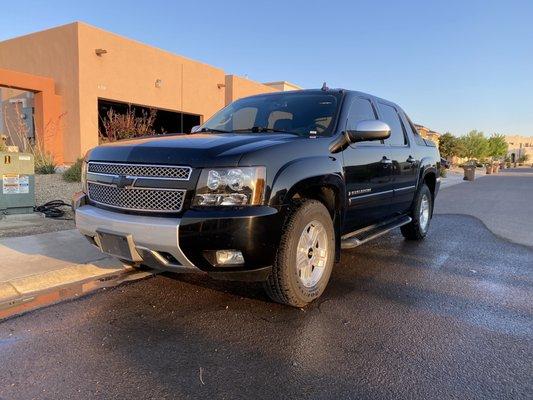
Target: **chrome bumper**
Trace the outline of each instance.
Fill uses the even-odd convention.
[[[90,238],[95,245],[102,249],[98,237],[98,231],[109,231],[131,237],[132,243],[140,258],[135,260],[154,268],[176,272],[201,272],[184,254],[179,245],[179,232],[180,218],[156,217],[126,214],[104,210],[90,205],[83,205],[76,209],[75,219],[78,230],[83,234]]]

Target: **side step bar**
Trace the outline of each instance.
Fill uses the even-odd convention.
[[[341,239],[341,249],[349,249],[354,248],[369,241],[379,237],[387,233],[392,230],[407,224],[413,220],[408,216],[402,216],[397,218],[391,219],[381,223],[368,226],[345,235]]]

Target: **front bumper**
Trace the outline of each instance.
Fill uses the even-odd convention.
[[[270,272],[281,233],[282,221],[282,213],[273,207],[246,207],[234,210],[223,210],[187,211],[179,217],[161,217],[129,214],[111,211],[86,204],[85,199],[73,199],[73,204],[76,209],[76,226],[91,242],[102,250],[99,232],[110,232],[128,236],[134,253],[139,258],[133,260],[157,269],[179,272],[205,272],[217,279],[251,280],[265,280]],[[212,265],[207,253],[224,249],[233,249],[242,251],[245,263],[237,266],[220,266]]]
[[[76,210],[76,226],[80,232],[101,249],[98,236],[98,231],[108,231],[131,236],[135,250],[141,258],[132,260],[145,263],[152,267],[157,268],[173,270],[177,272],[197,272],[201,271],[185,256],[179,245],[179,234],[180,218],[174,218],[154,217],[124,214],[105,210],[89,205],[84,205]]]

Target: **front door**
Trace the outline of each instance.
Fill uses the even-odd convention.
[[[379,141],[354,143],[343,151],[344,169],[347,191],[347,207],[343,232],[345,234],[379,221],[389,215],[389,209],[393,193],[392,188],[392,161],[389,148]],[[352,99],[345,129],[354,129],[357,122],[363,120],[376,119],[376,113],[370,100],[362,97]]]

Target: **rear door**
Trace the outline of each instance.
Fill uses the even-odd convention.
[[[409,210],[415,194],[417,181],[417,173],[420,161],[417,158],[417,154],[414,143],[410,143],[404,122],[402,122],[401,111],[397,107],[390,103],[378,102],[378,107],[381,120],[387,123],[391,129],[391,137],[384,142],[389,149],[393,163],[392,167],[393,181],[393,196],[391,204],[391,211],[394,213],[403,213]]]
[[[388,215],[393,193],[392,188],[392,162],[389,149],[383,142],[377,141],[353,143],[343,151],[344,168],[347,190],[347,208],[343,233],[347,233],[376,222]],[[377,119],[377,114],[374,106],[369,98],[361,97],[353,97],[351,101],[346,121],[340,122],[345,124],[344,130],[355,129],[356,123],[362,120]]]

